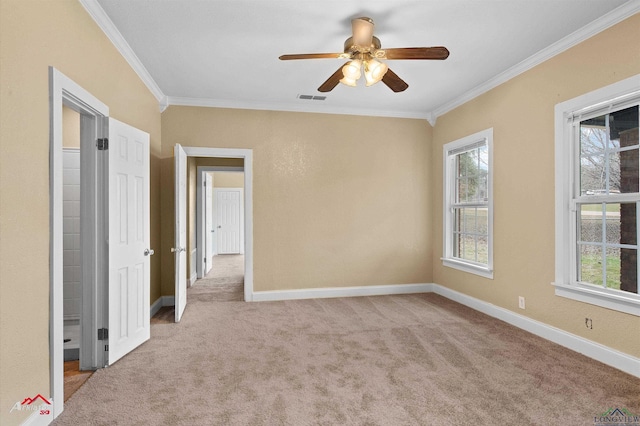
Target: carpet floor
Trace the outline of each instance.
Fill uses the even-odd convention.
[[[640,379],[624,373],[434,294],[403,295],[249,303],[232,301],[218,302],[203,288],[190,287],[187,307],[180,324],[152,324],[150,340],[110,367],[98,371],[70,398],[55,425],[522,425],[594,425],[594,418],[615,406],[640,415]]]

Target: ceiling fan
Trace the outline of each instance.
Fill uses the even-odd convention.
[[[290,54],[280,56],[279,60],[316,59],[332,58],[337,59],[350,59],[347,63],[342,66],[317,89],[321,92],[328,92],[335,88],[339,82],[349,86],[354,86],[364,70],[366,87],[381,81],[389,87],[393,92],[402,92],[408,88],[408,84],[392,71],[388,67],[382,60],[444,60],[450,55],[447,48],[441,46],[431,47],[391,48],[382,50],[380,40],[373,35],[374,23],[372,19],[367,17],[352,18],[352,31],[353,35],[344,42],[344,53],[336,53]]]

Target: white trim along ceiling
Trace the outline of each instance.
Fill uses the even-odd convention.
[[[560,39],[545,41],[545,47],[523,60],[503,69],[488,79],[461,93],[452,94],[449,99],[428,110],[416,112],[415,110],[409,111],[369,109],[362,105],[357,108],[334,105],[313,105],[318,102],[301,103],[281,103],[261,100],[245,101],[237,99],[223,99],[174,95],[166,95],[102,6],[114,0],[80,0],[82,5],[127,61],[158,100],[161,112],[171,105],[196,106],[264,110],[310,112],[426,119],[434,126],[438,117],[566,50],[633,15],[640,12],[640,0],[630,0],[623,3],[597,18]],[[321,47],[309,46],[306,52],[289,52],[284,43],[281,53],[310,53],[320,51]],[[321,69],[317,75],[309,76],[313,83],[319,85],[326,77]],[[313,37],[322,37],[324,29],[330,28],[319,25],[313,28]],[[577,10],[581,10],[594,3],[573,1]],[[555,7],[552,3],[539,0],[539,8],[548,8]],[[474,38],[481,35],[468,33],[466,36],[471,44]],[[400,5],[391,9],[391,14],[399,14]],[[551,9],[546,12],[551,17],[556,18],[557,13]],[[462,11],[466,2],[459,0],[457,4]],[[392,34],[378,34],[382,37],[391,38]],[[383,22],[392,18],[377,16]],[[417,43],[409,39],[405,44],[415,45]],[[356,5],[344,4],[352,6],[349,12],[355,11]],[[287,73],[288,68],[283,66],[281,72]],[[228,4],[219,7],[235,7]],[[444,22],[440,25],[446,26],[450,23]],[[454,58],[454,51],[448,59]],[[375,11],[362,10],[362,13]],[[541,33],[537,27],[535,33]],[[232,50],[241,50],[235,46]],[[388,47],[405,47],[393,45]],[[302,15],[298,19],[306,19]],[[524,5],[526,1],[519,1]],[[172,30],[160,28],[164,31]],[[436,86],[436,82],[429,82]],[[475,21],[484,19],[480,17]],[[531,26],[536,26],[534,21]]]

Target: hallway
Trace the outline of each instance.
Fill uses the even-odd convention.
[[[189,290],[189,297],[196,297],[200,300],[206,300],[214,302],[237,301],[244,301],[244,255],[218,255],[213,257],[212,270],[202,279],[197,280]]]

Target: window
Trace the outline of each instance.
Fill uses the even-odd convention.
[[[556,294],[589,303],[633,314],[640,315],[640,298],[638,290],[640,231],[640,146],[638,139],[640,92],[640,75],[555,106],[556,108]]]
[[[492,230],[493,226],[492,179],[492,168],[491,164],[493,129],[489,129],[444,145],[444,249],[443,265],[477,274],[489,278],[493,278],[492,261]]]

